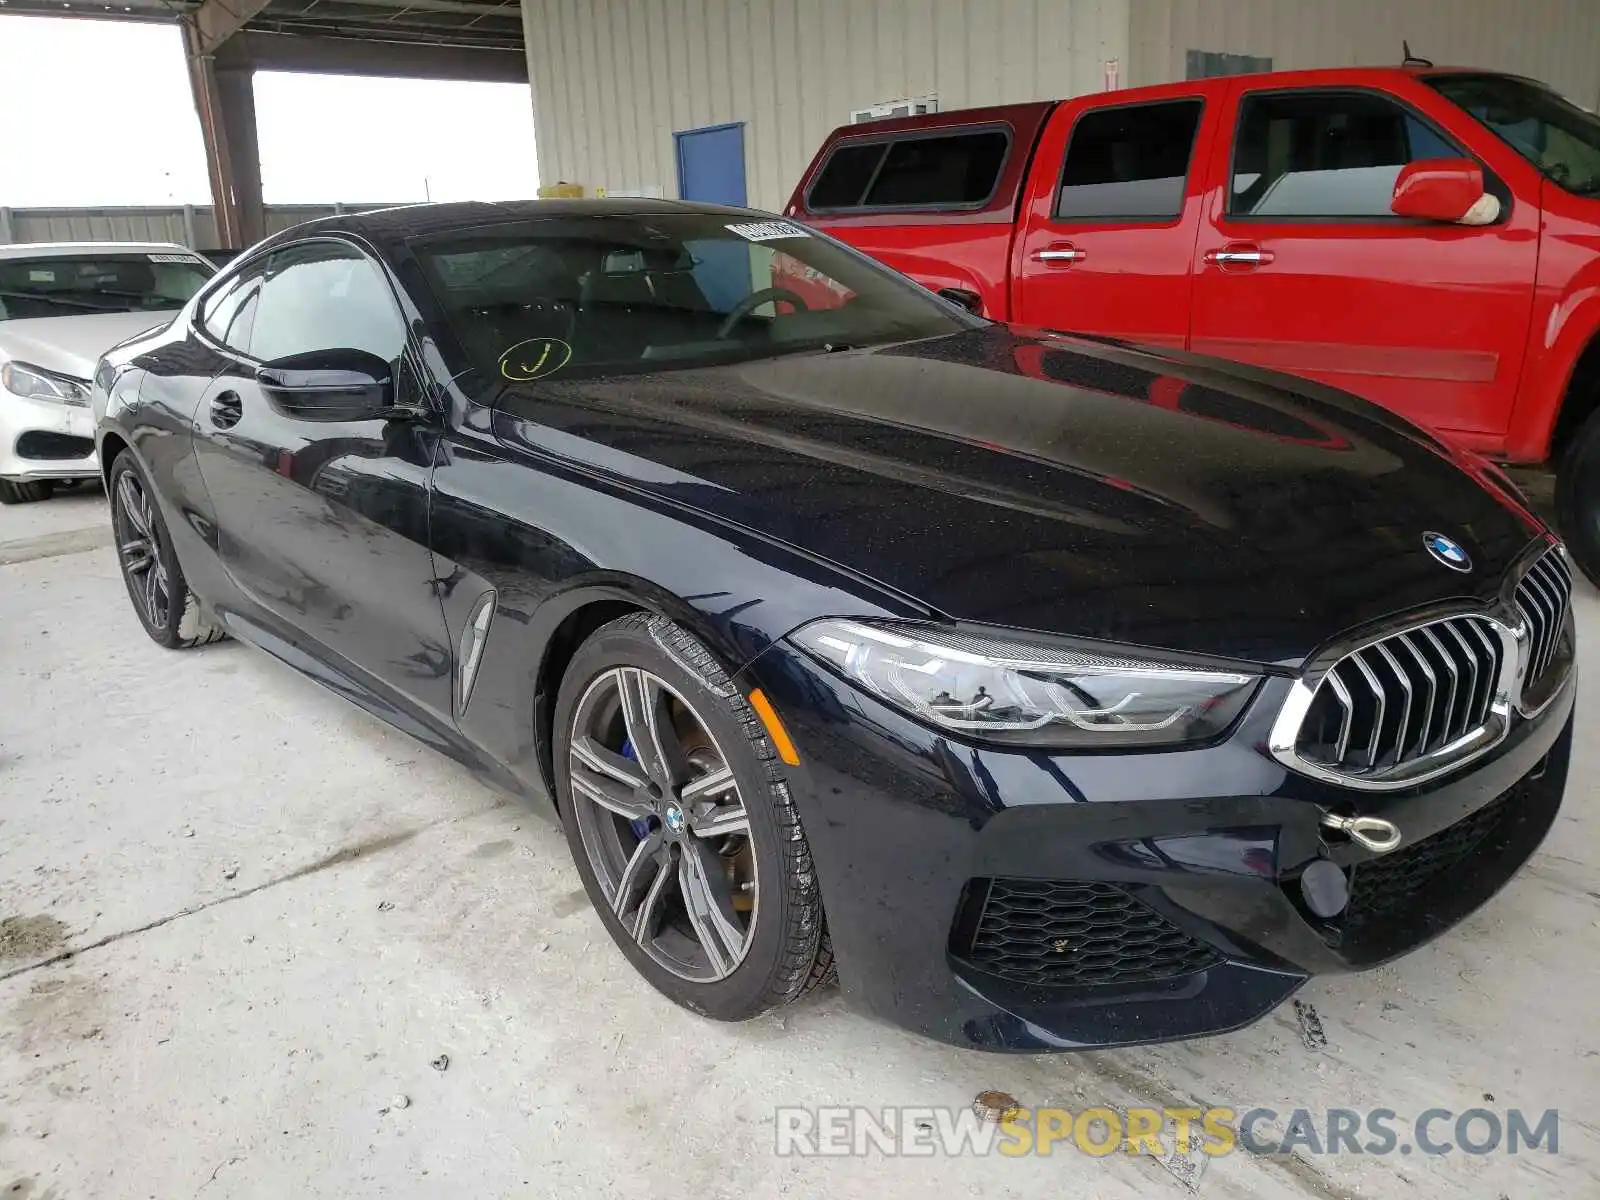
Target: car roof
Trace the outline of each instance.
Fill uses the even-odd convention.
[[[971,125],[989,123],[1009,124],[1022,130],[1030,137],[1053,109],[1063,102],[1059,100],[1037,100],[1023,102],[975,107],[948,109],[912,116],[888,117],[850,123],[837,127],[830,136],[829,141],[879,138],[905,130],[920,130],[952,125]]]
[[[394,244],[428,236],[541,218],[676,215],[701,215],[773,220],[784,219],[778,214],[752,209],[674,200],[631,197],[417,204],[316,218],[271,237],[272,245],[318,234],[346,232],[378,242]]]
[[[1385,76],[1420,78],[1448,75],[1489,75],[1514,78],[1513,73],[1469,66],[1437,65],[1416,62],[1397,65],[1346,66],[1252,72],[1185,81],[1189,85],[1201,84],[1219,86],[1242,80],[1258,83],[1262,81],[1275,81],[1288,86],[1314,86],[1358,79],[1368,80]],[[1152,88],[1133,88],[1126,91],[1133,94]],[[1167,88],[1173,84],[1151,86]]]
[[[1148,95],[1165,95],[1180,92],[1207,91],[1228,87],[1241,80],[1257,85],[1274,84],[1289,87],[1310,87],[1359,82],[1371,83],[1384,77],[1424,78],[1453,75],[1490,75],[1499,77],[1522,78],[1506,72],[1473,67],[1432,65],[1416,62],[1398,65],[1354,66],[1278,70],[1206,77],[1047,100],[979,107],[944,109],[930,113],[847,124],[834,129],[822,145],[824,151],[840,140],[869,140],[897,134],[994,121],[1032,128],[1059,105],[1092,101],[1096,106],[1137,103]],[[808,169],[803,183],[812,172]]]
[[[30,243],[0,244],[0,259],[68,257],[90,254],[125,253],[179,253],[199,257],[198,252],[178,243],[138,242],[42,242]]]

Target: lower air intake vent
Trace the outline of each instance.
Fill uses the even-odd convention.
[[[1133,984],[1168,979],[1204,970],[1220,961],[1219,954],[1119,887],[1105,883],[996,878],[972,880],[958,920],[951,950],[957,957],[979,969],[1017,983],[1061,987]]]
[[[19,457],[46,461],[83,459],[93,453],[95,448],[92,439],[51,432],[30,431],[23,434],[16,443],[16,453]]]
[[[1513,811],[1512,801],[1517,793],[1509,793],[1438,833],[1388,855],[1361,862],[1351,873],[1350,904],[1342,920],[1348,930],[1359,933],[1373,923],[1387,920],[1417,904],[1419,895],[1464,863]]]

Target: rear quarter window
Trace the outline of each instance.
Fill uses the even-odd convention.
[[[807,207],[813,211],[965,208],[980,207],[992,198],[1006,160],[1011,134],[1001,126],[949,132],[913,132],[866,141],[853,140],[837,143],[819,170],[807,193]]]
[[[1199,98],[1090,110],[1077,120],[1066,151],[1055,209],[1057,220],[1098,219],[1175,219],[1182,211],[1190,163],[1203,105]]]

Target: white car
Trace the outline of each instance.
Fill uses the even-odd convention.
[[[216,268],[198,254],[179,245],[139,243],[54,243],[0,245],[0,503],[11,504],[47,498],[56,482],[98,477],[92,414],[89,409],[90,380],[98,360],[107,349],[143,331],[167,323],[214,272]]]

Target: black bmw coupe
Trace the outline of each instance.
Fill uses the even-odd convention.
[[[586,889],[620,949],[655,988],[699,1013],[746,1019],[837,976],[854,1003],[929,1035],[973,1047],[1026,1050],[1118,1045],[1215,1033],[1258,1019],[1314,974],[1370,966],[1419,945],[1486,901],[1530,855],[1553,822],[1567,777],[1575,686],[1566,553],[1497,470],[1342,392],[1204,358],[985,322],[814,231],[761,213],[669,202],[616,201],[416,206],[314,222],[272,237],[228,265],[171,324],[108,353],[94,377],[99,445],[128,595],[151,638],[179,649],[231,635],[268,651],[560,820]]]

